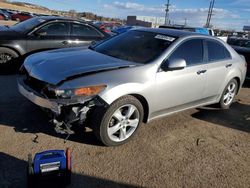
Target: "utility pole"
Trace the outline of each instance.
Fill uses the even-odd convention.
[[[211,18],[213,14],[213,11],[215,0],[211,0],[210,2],[210,6],[209,7],[207,19],[205,27],[208,28],[210,27]]]
[[[165,25],[169,25],[170,24],[169,13],[169,9],[171,5],[169,1],[171,0],[168,0],[167,4],[164,5],[166,6],[165,13],[166,11],[165,16]]]
[[[184,26],[187,26],[187,18],[184,18],[185,22],[184,21]]]

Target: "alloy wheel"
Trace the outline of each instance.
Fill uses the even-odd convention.
[[[127,104],[122,106],[114,112],[109,121],[109,124],[107,129],[108,135],[111,140],[115,142],[121,142],[129,138],[135,131],[139,124],[140,120],[140,114],[138,110],[135,106],[131,104]]]
[[[5,53],[0,53],[0,64],[4,64],[13,59],[13,56],[11,54]]]
[[[229,84],[225,92],[223,97],[223,101],[224,105],[228,105],[231,104],[232,100],[233,101],[236,91],[236,84],[233,82]]]

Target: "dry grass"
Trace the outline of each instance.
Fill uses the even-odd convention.
[[[4,25],[9,26],[14,25],[16,22],[17,21],[7,20],[8,21],[4,20],[0,20],[0,25]]]
[[[0,8],[13,9],[13,10],[24,11],[34,13],[49,14],[50,14],[50,12],[45,10],[40,9],[36,9],[28,7],[15,5],[8,3],[4,2],[0,2]]]

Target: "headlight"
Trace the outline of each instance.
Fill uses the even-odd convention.
[[[97,85],[95,86],[91,86],[79,88],[73,89],[62,90],[58,89],[53,89],[54,92],[57,97],[65,98],[69,98],[83,96],[89,97],[87,96],[93,96],[98,94],[106,88],[106,85]]]

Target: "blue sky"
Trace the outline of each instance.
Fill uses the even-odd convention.
[[[51,9],[60,10],[67,10],[74,9],[80,12],[87,11],[95,13],[101,15],[111,17],[126,18],[127,15],[163,17],[164,15],[164,9],[163,5],[165,4],[167,0],[27,0],[23,2],[27,2],[45,6]],[[250,25],[250,0],[215,0],[215,9],[213,17],[211,22],[214,27],[219,28],[242,30],[243,25]],[[186,17],[188,25],[195,26],[202,26],[205,24],[210,0],[170,0],[171,5],[170,17],[173,22],[177,24],[183,24]]]

